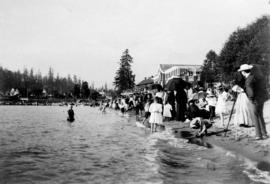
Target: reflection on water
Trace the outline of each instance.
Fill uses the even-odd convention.
[[[150,134],[149,131],[136,127],[134,118],[120,116],[117,112],[111,111],[102,115],[98,110],[88,107],[78,107],[74,108],[77,120],[73,123],[66,122],[66,107],[31,107],[1,106],[0,111],[0,183],[124,183],[162,183],[166,184],[183,183],[241,183],[252,183],[249,176],[252,168],[247,169],[246,162],[234,156],[227,155],[224,151],[217,148],[208,149],[204,147],[189,143],[185,140],[175,138],[169,130],[159,133]],[[259,183],[264,180],[257,180],[253,183]]]

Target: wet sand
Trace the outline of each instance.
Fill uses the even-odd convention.
[[[233,125],[233,116],[230,124],[229,129],[225,137],[224,134],[224,127],[220,125],[219,118],[215,120],[214,126],[209,129],[208,133],[210,136],[205,137],[201,139],[199,138],[194,138],[195,131],[189,128],[189,123],[175,122],[177,121],[167,122],[165,123],[166,127],[172,129],[173,133],[178,137],[186,138],[189,140],[195,141],[196,144],[201,144],[206,147],[210,145],[217,146],[229,151],[247,158],[253,161],[257,162],[257,168],[264,171],[270,171],[270,138],[263,140],[255,140],[255,127],[247,128],[241,127]],[[268,135],[270,134],[270,99],[265,103],[264,110],[264,116],[266,124]],[[226,125],[228,121],[228,114],[225,118]],[[229,105],[232,106],[231,102]]]

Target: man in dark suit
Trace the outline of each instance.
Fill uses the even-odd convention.
[[[250,101],[254,104],[255,108],[256,121],[254,122],[256,134],[256,140],[264,139],[268,138],[266,128],[265,122],[263,116],[263,111],[264,103],[267,99],[267,92],[266,87],[264,84],[264,80],[262,79],[257,78],[251,73],[251,69],[254,67],[252,65],[244,64],[243,63],[238,71],[245,77],[245,92]]]

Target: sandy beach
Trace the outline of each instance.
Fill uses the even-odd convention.
[[[214,146],[222,147],[224,149],[247,158],[258,163],[258,169],[269,171],[270,169],[270,138],[263,140],[254,140],[255,134],[255,127],[248,128],[240,127],[233,124],[233,116],[230,124],[229,129],[225,137],[224,134],[224,128],[217,118],[213,127],[208,130],[210,136],[204,137],[203,141],[210,144]],[[188,123],[181,123],[175,121],[171,122],[165,122],[166,127],[168,127],[172,129],[176,135],[181,137],[180,133],[187,132],[191,132],[191,138],[193,130],[188,128]],[[268,135],[270,131],[270,99],[265,103],[264,110],[264,116],[267,128]],[[227,124],[229,116],[228,114],[225,118],[226,125]],[[232,103],[229,103],[230,107],[232,106]]]
[[[270,138],[262,140],[255,140],[255,128],[253,127],[249,128],[245,128],[233,125],[233,116],[232,119],[229,129],[230,131],[228,132],[226,137],[223,136],[224,132],[222,136],[212,136],[206,138],[207,142],[224,147],[226,149],[231,150],[229,151],[234,151],[242,155],[255,161],[265,161],[270,162]],[[270,100],[269,100],[265,103],[264,108],[264,117],[268,134],[269,136],[270,128]],[[212,131],[214,131],[222,129],[219,122],[217,121]],[[225,122],[228,122],[228,117],[227,115]],[[270,170],[270,165],[269,163],[268,169]]]

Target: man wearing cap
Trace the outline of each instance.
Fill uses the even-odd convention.
[[[245,77],[245,92],[250,101],[254,104],[255,108],[256,121],[254,122],[256,134],[256,140],[264,139],[268,138],[265,123],[263,116],[263,109],[264,103],[266,100],[266,91],[265,86],[262,85],[262,82],[251,73],[251,69],[254,67],[252,65],[244,64],[243,63],[238,71]]]

